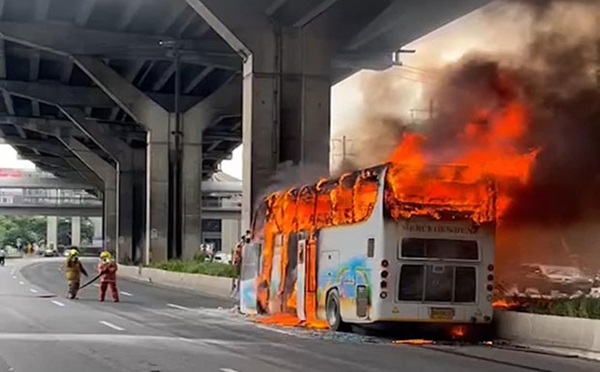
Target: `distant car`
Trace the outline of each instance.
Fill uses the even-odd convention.
[[[220,262],[230,264],[232,263],[232,255],[227,253],[219,252],[220,253],[216,253],[213,258],[213,262]]]
[[[549,294],[553,291],[557,291],[563,293],[572,294],[578,291],[588,294],[590,293],[594,283],[594,279],[582,272],[579,268],[572,266],[560,266],[537,264],[522,264],[515,271],[514,281],[519,291],[523,293],[528,289],[535,289],[542,294]]]
[[[53,249],[47,248],[49,249],[45,249],[42,254],[44,258],[45,257],[58,257],[59,255],[57,251]]]

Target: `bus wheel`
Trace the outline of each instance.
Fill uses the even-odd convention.
[[[348,329],[347,324],[342,321],[340,313],[340,303],[338,295],[336,291],[332,291],[328,296],[326,304],[326,314],[327,320],[329,327],[332,331],[345,331]]]

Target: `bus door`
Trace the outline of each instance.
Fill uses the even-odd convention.
[[[287,256],[288,260],[285,272],[285,277],[283,289],[283,296],[284,312],[296,313],[296,308],[297,295],[295,290],[297,281],[297,272],[298,250],[298,233],[293,233],[288,236],[287,247]]]
[[[297,302],[296,306],[297,314],[298,319],[302,321],[306,320],[305,306],[306,292],[306,285],[305,287],[306,280],[306,255],[307,241],[304,239],[298,241],[298,249],[297,272]]]
[[[240,282],[240,288],[239,292],[240,298],[240,312],[247,314],[257,314],[257,293],[256,280],[260,273],[261,249],[261,244],[246,244],[242,251],[242,264]]]
[[[316,293],[317,289],[316,250],[316,235],[311,234],[308,239],[303,239],[298,241],[298,261],[297,266],[298,270],[297,287],[297,318],[302,321],[316,319]]]
[[[280,293],[281,282],[284,278],[285,272],[282,271],[282,260],[284,245],[283,243],[285,238],[284,234],[279,234],[274,237],[273,251],[271,275],[269,286],[269,291],[268,314],[274,314],[281,313],[283,309],[283,300]]]

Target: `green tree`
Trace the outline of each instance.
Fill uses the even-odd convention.
[[[4,246],[8,245],[17,246],[17,239],[20,239],[22,246],[30,244],[45,242],[47,230],[47,219],[43,217],[2,216],[0,216],[0,245]],[[58,245],[71,245],[71,223],[70,218],[60,218],[58,225]],[[82,218],[81,223],[81,235],[82,243],[87,242],[91,242],[94,230],[93,224],[89,218]]]

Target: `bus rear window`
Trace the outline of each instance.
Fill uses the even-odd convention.
[[[477,241],[463,240],[439,239],[407,238],[403,238],[401,244],[399,258],[440,259],[469,260],[479,260],[479,253]]]

